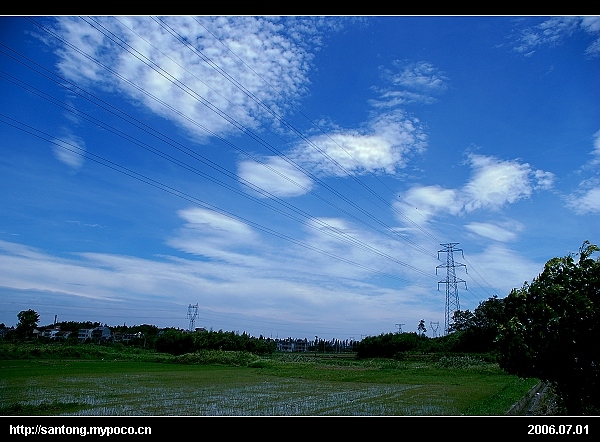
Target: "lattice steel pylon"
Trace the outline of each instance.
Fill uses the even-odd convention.
[[[444,333],[446,336],[449,332],[450,323],[454,312],[460,309],[458,290],[458,283],[465,283],[465,289],[467,289],[466,282],[463,280],[456,277],[455,267],[460,266],[465,267],[465,272],[467,272],[466,265],[461,263],[455,263],[453,253],[456,251],[464,252],[462,250],[454,247],[460,243],[448,243],[446,244],[440,244],[445,248],[438,251],[438,260],[440,253],[446,253],[446,264],[442,264],[436,267],[436,275],[438,268],[446,268],[446,279],[438,282],[438,291],[439,289],[439,284],[446,284],[445,320],[444,329]]]
[[[432,331],[432,336],[433,338],[437,337],[437,334],[439,326],[439,322],[431,322],[430,320],[430,328]]]
[[[198,304],[193,305],[189,304],[188,308],[188,312],[187,316],[190,322],[189,323],[189,331],[194,331],[195,329],[195,320],[198,315]]]

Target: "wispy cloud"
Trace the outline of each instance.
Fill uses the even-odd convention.
[[[188,208],[177,213],[185,222],[184,226],[180,228],[176,236],[167,241],[170,246],[190,254],[199,255],[213,259],[217,259],[244,265],[255,259],[256,253],[248,253],[248,248],[257,249],[259,245],[257,234],[251,227],[244,223],[231,217],[210,210],[199,208]],[[246,253],[241,252],[246,249]]]
[[[84,154],[86,150],[86,146],[84,140],[81,138],[69,133],[59,139],[55,139],[52,145],[54,156],[60,161],[74,169],[80,169],[84,162]]]
[[[518,237],[518,233],[523,230],[524,226],[520,223],[514,221],[512,222],[505,222],[501,224],[493,223],[472,222],[465,225],[467,229],[479,236],[501,242],[510,242],[515,241]]]
[[[562,43],[563,40],[573,35],[574,33],[583,31],[591,37],[593,41],[588,47],[585,52],[586,56],[595,57],[600,55],[600,16],[586,16],[582,17],[572,16],[564,16],[562,17],[552,17],[535,26],[528,27],[520,31],[515,40],[513,48],[514,50],[527,56],[531,56],[539,48],[545,45],[556,45]]]
[[[235,315],[254,316],[257,323],[249,332],[266,333],[269,322],[285,321],[285,329],[297,329],[297,336],[322,328],[332,335],[330,319],[335,315],[339,322],[349,327],[360,318],[361,330],[379,332],[382,318],[392,324],[399,307],[407,315],[417,315],[417,311],[435,313],[439,299],[428,294],[429,288],[405,283],[400,298],[393,279],[388,287],[379,285],[381,277],[364,268],[351,265],[347,260],[354,260],[363,266],[397,275],[415,273],[409,269],[400,268],[391,261],[341,240],[341,236],[328,234],[327,229],[346,233],[391,255],[398,249],[382,237],[367,234],[345,220],[332,218],[309,221],[300,231],[303,241],[325,252],[319,253],[291,244],[281,248],[265,240],[262,234],[243,222],[206,209],[190,208],[178,212],[183,224],[166,243],[176,250],[191,254],[189,258],[162,255],[151,259],[100,253],[81,253],[66,257],[57,257],[40,250],[0,240],[0,265],[3,269],[0,286],[25,291],[43,292],[48,294],[43,303],[47,306],[57,302],[71,305],[75,299],[85,299],[93,302],[95,315],[104,321],[119,314],[114,305],[134,307],[142,300],[172,310],[174,306],[184,306],[193,301],[203,305],[202,325],[211,326],[219,321],[207,322],[207,311],[220,312],[222,316]],[[411,264],[433,269],[436,264],[434,258],[421,256],[420,261],[411,259]],[[168,318],[157,325],[173,325],[173,321]],[[63,316],[73,314],[68,308],[62,308]],[[370,276],[378,278],[378,284],[370,282]],[[344,258],[340,261],[327,253]],[[417,274],[416,282],[425,277]],[[123,317],[131,317],[133,313],[127,312]]]
[[[593,148],[590,153],[592,157],[590,161],[585,164],[582,169],[582,173],[590,172],[595,175],[580,181],[577,191],[565,196],[565,200],[567,207],[573,210],[576,214],[581,215],[600,212],[600,172],[599,168],[600,164],[600,130],[593,135]]]
[[[394,61],[394,69],[383,69],[383,76],[390,86],[382,88],[374,88],[379,94],[379,98],[371,100],[370,104],[376,108],[387,108],[416,103],[423,104],[429,104],[436,101],[435,96],[445,91],[448,86],[448,78],[432,64],[424,61],[407,63],[407,62]]]
[[[422,62],[412,63],[402,69],[399,74],[393,75],[392,82],[394,84],[409,89],[428,92],[429,93],[436,93],[446,89],[447,78],[437,69],[431,63],[420,61]],[[397,61],[395,65],[401,65]]]
[[[593,138],[593,149],[591,153],[593,157],[592,161],[591,162],[592,165],[596,165],[600,164],[600,131],[596,132]]]
[[[589,179],[581,182],[577,191],[566,197],[566,202],[568,207],[574,210],[576,214],[581,215],[589,213],[600,213],[600,179]]]
[[[514,288],[520,288],[525,281],[530,281],[533,275],[539,274],[543,269],[543,263],[533,261],[526,258],[507,245],[500,242],[493,242],[479,253],[465,253],[467,267],[486,269],[482,275],[491,286],[499,290],[496,294],[501,297],[505,296]],[[475,303],[470,310],[478,306]],[[474,273],[470,269],[468,273]],[[495,293],[487,293],[490,296]],[[461,299],[461,308],[463,304]]]
[[[463,209],[462,195],[459,190],[453,189],[447,189],[437,185],[433,185],[425,186],[417,185],[412,187],[401,195],[402,203],[396,201],[395,206],[409,218],[413,219],[413,221],[422,224],[432,217],[437,214],[445,214],[456,215],[460,214]],[[421,214],[420,218],[415,216],[416,213]],[[412,212],[414,208],[417,212]]]
[[[261,163],[249,160],[243,161],[238,164],[238,175],[246,181],[251,184],[278,197],[290,197],[299,196],[305,194],[311,190],[313,186],[313,182],[311,178],[300,169],[281,157],[275,156],[271,156],[264,159]]]

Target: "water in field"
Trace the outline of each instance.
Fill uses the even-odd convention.
[[[121,416],[138,415],[229,416],[305,416],[328,415],[362,416],[406,415],[440,415],[455,414],[455,410],[449,409],[450,404],[443,398],[436,399],[433,403],[429,395],[422,404],[419,400],[421,386],[384,385],[324,382],[300,379],[278,379],[255,384],[232,387],[216,386],[207,386],[200,388],[144,386],[135,386],[135,379],[124,380],[100,378],[95,380],[96,386],[90,385],[90,378],[82,383],[80,393],[64,395],[57,390],[29,385],[28,396],[44,399],[31,399],[27,402],[34,404],[38,401],[76,402],[88,405],[81,410],[68,415]],[[78,379],[65,379],[66,383],[79,384]],[[78,390],[72,387],[71,392]]]

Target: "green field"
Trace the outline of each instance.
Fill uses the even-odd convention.
[[[93,359],[57,357],[53,350],[54,357],[46,357],[42,354],[26,359],[0,359],[0,415],[128,415],[233,416],[306,416],[329,415],[358,416],[414,415],[502,415],[537,383],[536,379],[524,380],[505,374],[497,365],[472,356],[435,357],[427,356],[411,356],[402,361],[392,360],[356,360],[350,355],[277,354],[260,358],[250,354],[216,351],[176,358],[160,354],[132,353],[121,357],[116,353],[99,354]]]

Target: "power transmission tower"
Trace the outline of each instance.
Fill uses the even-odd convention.
[[[194,331],[195,329],[195,320],[198,315],[198,304],[193,305],[189,304],[188,308],[188,312],[187,316],[190,322],[189,323],[189,331]]]
[[[464,252],[462,250],[454,247],[460,243],[448,243],[446,244],[440,244],[445,248],[438,251],[438,260],[440,253],[446,253],[446,263],[436,267],[436,275],[438,268],[446,268],[446,279],[438,282],[438,291],[439,289],[439,284],[446,284],[445,320],[444,333],[446,336],[449,332],[450,322],[454,312],[460,310],[458,290],[458,283],[465,283],[465,289],[467,289],[466,282],[463,280],[456,277],[455,267],[465,266],[465,272],[467,272],[466,265],[461,263],[456,263],[452,254],[456,251]]]
[[[397,328],[398,326],[398,333],[402,333],[402,326],[406,324],[402,323],[401,324],[399,323],[400,324],[395,324]]]
[[[439,326],[439,322],[430,322],[430,327],[432,331],[433,337],[433,338],[437,337],[437,333]]]

